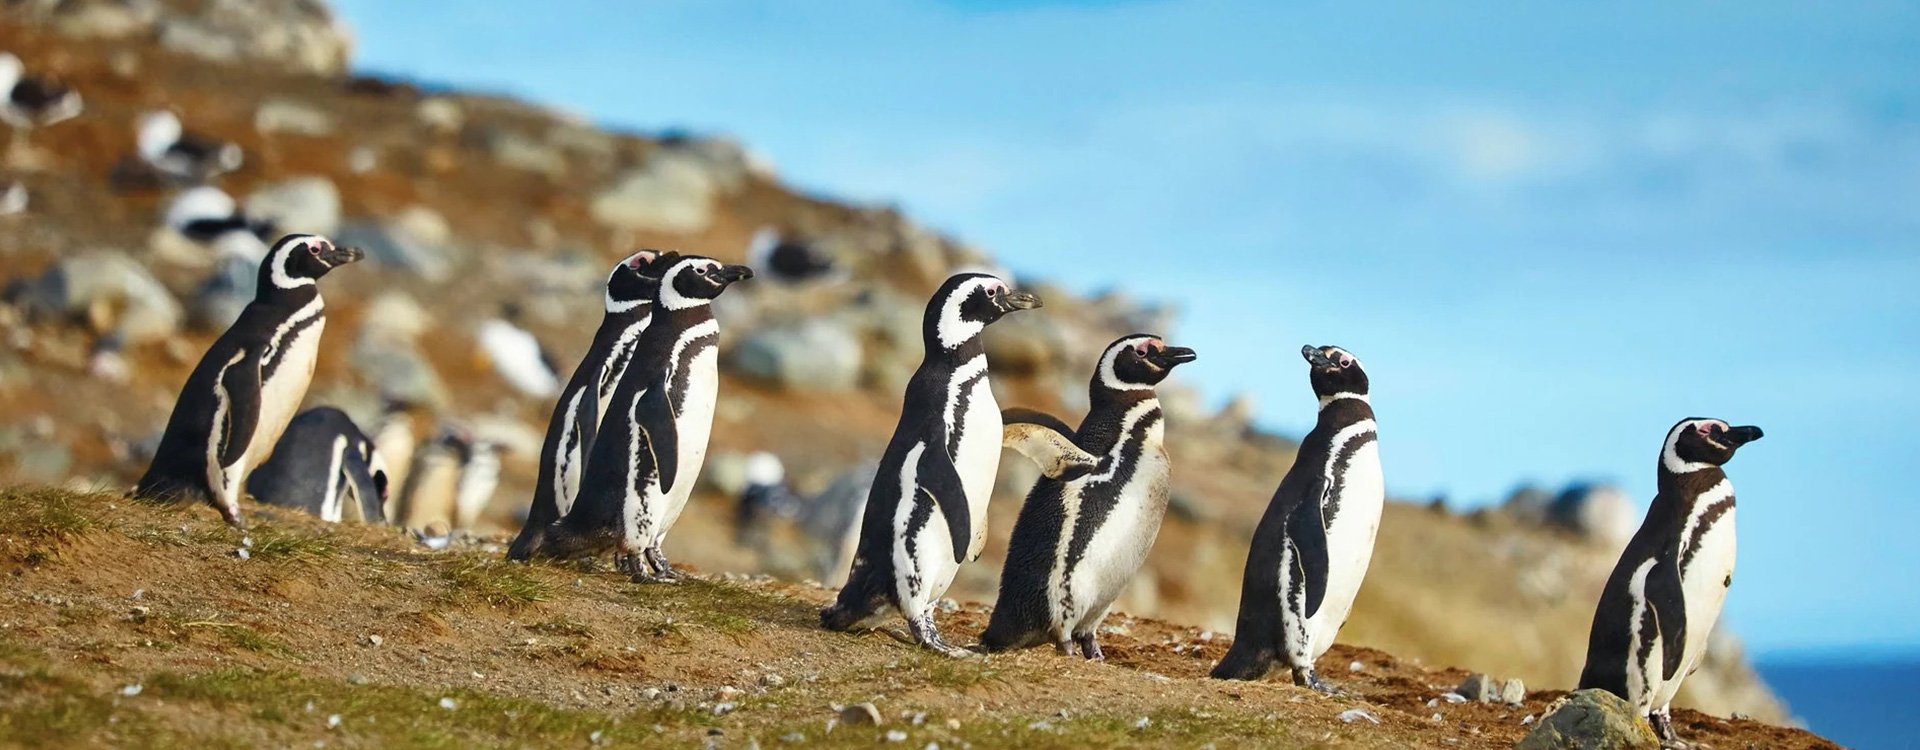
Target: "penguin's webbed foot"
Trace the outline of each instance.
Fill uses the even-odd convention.
[[[1649,714],[1648,718],[1660,743],[1661,750],[1702,750],[1707,746],[1696,743],[1691,743],[1681,740],[1671,725],[1670,708],[1663,708]]]
[[[1315,670],[1310,668],[1297,668],[1293,669],[1294,681],[1297,686],[1306,687],[1327,696],[1338,696],[1343,694],[1342,690],[1331,684],[1321,679]]]
[[[968,658],[976,656],[974,652],[948,644],[938,632],[931,614],[924,614],[908,620],[909,630],[921,646],[953,658]]]
[[[652,570],[653,578],[659,582],[670,583],[677,583],[684,579],[683,574],[671,566],[658,546],[647,548],[644,552],[647,564]]]
[[[1063,638],[1054,642],[1054,645],[1058,653],[1062,656],[1075,656],[1079,654],[1076,643],[1071,639]]]
[[[1073,637],[1079,648],[1080,654],[1089,661],[1105,661],[1105,657],[1094,633],[1077,634]]]

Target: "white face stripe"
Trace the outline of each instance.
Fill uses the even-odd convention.
[[[1670,473],[1683,474],[1713,467],[1710,463],[1699,462],[1691,462],[1681,459],[1677,453],[1677,441],[1685,431],[1694,429],[1698,424],[1714,422],[1718,420],[1698,419],[1684,421],[1671,429],[1664,443],[1661,456],[1662,464]]]
[[[711,270],[720,268],[721,264],[710,259],[700,258],[690,258],[678,262],[662,277],[660,295],[661,302],[668,310],[681,310],[709,304],[709,300],[684,296],[677,289],[673,282],[683,273],[694,273],[694,269],[703,267]]]
[[[319,239],[310,235],[283,242],[272,253],[267,262],[271,264],[271,279],[275,287],[282,289],[294,289],[304,286],[311,286],[315,284],[315,279],[292,276],[287,269],[287,264],[295,252],[306,252],[309,242]]]
[[[1005,282],[995,277],[983,276],[969,281],[954,289],[942,302],[941,312],[936,325],[937,340],[943,349],[954,349],[977,336],[983,331],[985,326],[984,322],[965,320],[962,315],[962,306],[975,292],[985,289],[998,289],[1007,287]]]
[[[1124,381],[1115,372],[1116,359],[1124,350],[1136,347],[1145,342],[1152,341],[1157,337],[1147,336],[1135,336],[1113,343],[1103,355],[1098,368],[1098,375],[1102,386],[1115,390],[1150,390],[1152,386]]]

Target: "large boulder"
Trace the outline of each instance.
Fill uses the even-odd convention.
[[[331,235],[338,231],[341,221],[342,207],[340,194],[334,184],[323,176],[303,176],[290,178],[260,188],[248,195],[244,205],[245,213],[252,217],[271,220],[278,229],[285,233],[307,233]]]
[[[185,316],[181,305],[145,266],[122,252],[99,249],[60,259],[41,276],[18,286],[13,293],[15,299],[30,315],[56,319],[79,320],[88,323],[95,332],[128,346],[164,340],[178,331]]]
[[[860,385],[862,350],[859,338],[840,321],[816,318],[763,328],[752,333],[731,351],[730,364],[735,371],[792,391],[844,391]]]
[[[1533,730],[1516,746],[1517,750],[1648,750],[1659,747],[1659,743],[1646,719],[1636,714],[1628,702],[1612,693],[1598,689],[1587,689],[1574,692],[1555,702]]]
[[[1549,517],[1552,522],[1598,544],[1613,548],[1623,547],[1638,528],[1640,520],[1637,505],[1625,491],[1616,486],[1604,484],[1575,484],[1565,489],[1553,502],[1549,509]]]
[[[628,172],[592,200],[589,210],[596,222],[618,229],[693,234],[706,230],[712,222],[715,199],[721,186],[709,169],[709,163],[701,156],[671,149],[656,149],[642,166]]]

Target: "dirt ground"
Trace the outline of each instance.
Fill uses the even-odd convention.
[[[1047,649],[953,661],[903,644],[883,633],[851,635],[821,631],[815,615],[831,591],[769,580],[697,575],[682,584],[639,586],[609,572],[575,564],[508,565],[486,544],[429,553],[389,527],[333,526],[256,507],[245,559],[241,533],[227,528],[205,507],[149,507],[114,495],[12,490],[0,498],[0,747],[460,747],[701,746],[1178,747],[1507,748],[1559,693],[1534,691],[1520,706],[1448,701],[1445,696],[1467,673],[1408,664],[1377,650],[1338,646],[1319,665],[1348,694],[1330,699],[1277,680],[1223,683],[1205,676],[1228,642],[1194,628],[1120,615],[1109,619],[1105,664],[1063,657]],[[1675,722],[1685,735],[1716,748],[1836,748],[1806,731],[1679,710]],[[968,603],[940,618],[944,631],[963,644],[985,627],[986,608]],[[847,724],[834,707],[869,702],[878,708],[881,725]]]

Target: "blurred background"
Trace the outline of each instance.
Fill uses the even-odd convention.
[[[342,405],[368,430],[414,440],[422,476],[477,476],[484,500],[443,520],[483,536],[511,531],[526,502],[553,389],[589,342],[606,267],[637,245],[676,248],[783,269],[729,295],[721,310],[726,384],[705,491],[668,550],[703,568],[830,579],[864,462],[878,456],[918,353],[918,310],[931,286],[957,267],[1003,268],[1049,303],[988,335],[1001,401],[1079,416],[1094,353],[1118,335],[1146,329],[1201,353],[1168,384],[1176,508],[1124,610],[1230,630],[1247,535],[1314,416],[1299,345],[1339,344],[1366,360],[1382,425],[1390,508],[1368,587],[1343,639],[1558,688],[1575,680],[1598,587],[1652,495],[1659,439],[1681,417],[1709,415],[1767,430],[1728,467],[1741,499],[1741,558],[1714,664],[1689,684],[1688,703],[1719,713],[1798,718],[1847,745],[1894,746],[1893,714],[1920,678],[1920,592],[1908,530],[1920,521],[1910,483],[1920,306],[1920,10],[1899,4],[1639,3],[1585,6],[1164,2],[545,3],[481,7],[453,1],[111,2],[13,3],[0,39],[27,69],[80,91],[85,110],[62,122],[13,122],[0,243],[9,345],[0,356],[0,474],[13,481],[125,484],[137,475],[187,369],[247,293],[250,223],[330,233],[373,249],[377,264],[330,277],[328,351],[308,403]],[[955,596],[990,600],[1007,531],[1031,472],[1006,461],[988,560],[964,570]],[[218,149],[180,172],[147,114],[175,113],[184,133],[245,155],[227,168]],[[528,337],[549,356],[517,363]]]

